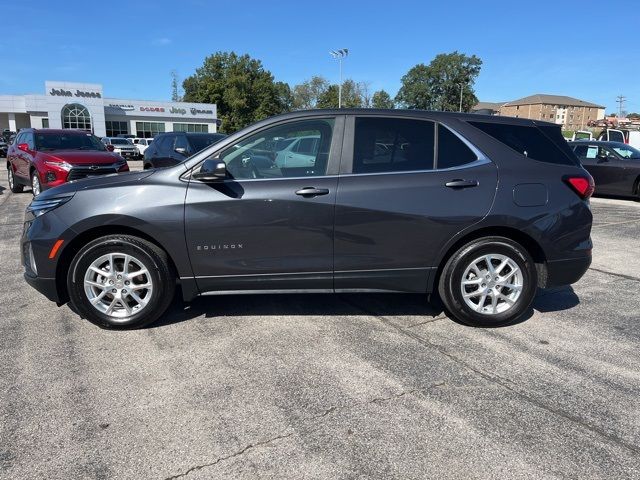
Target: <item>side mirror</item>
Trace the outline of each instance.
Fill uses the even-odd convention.
[[[109,144],[105,145],[105,146],[107,150],[107,151],[112,152],[114,151],[114,146],[110,144]]]
[[[175,152],[180,154],[184,156],[188,156],[188,153],[186,148],[182,147],[178,147],[174,149]]]
[[[227,176],[226,164],[222,161],[218,159],[206,159],[203,163],[199,171],[192,174],[192,178],[204,182],[212,182],[224,180]]]
[[[17,145],[17,148],[22,151],[26,152],[30,152],[30,149],[28,144],[26,143],[21,143]]]

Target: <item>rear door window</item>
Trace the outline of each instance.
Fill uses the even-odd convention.
[[[625,139],[623,133],[619,131],[609,131],[609,141],[614,141],[624,143]]]
[[[435,124],[431,121],[416,120],[395,118],[376,118],[362,117],[355,120],[355,127],[353,173],[371,173],[422,170],[429,170],[434,168],[434,146]]]
[[[470,124],[521,154],[538,161],[557,164],[573,165],[577,164],[577,159],[562,136],[560,128],[558,127],[516,125],[487,122],[479,122],[471,121]]]

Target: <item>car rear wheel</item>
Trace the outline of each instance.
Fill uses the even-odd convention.
[[[528,252],[518,243],[503,237],[488,237],[475,240],[463,246],[451,256],[445,265],[441,274],[438,289],[447,314],[459,321],[471,326],[492,327],[500,326],[516,322],[527,312],[534,298],[537,287],[537,275],[533,260]]]
[[[136,237],[125,235],[112,235],[92,241],[78,252],[71,264],[68,275],[67,284],[70,299],[73,307],[80,315],[102,328],[125,329],[143,327],[157,320],[164,312],[172,300],[175,289],[175,276],[171,269],[168,257],[164,251],[150,242]]]
[[[41,192],[41,185],[38,173],[34,170],[31,175],[31,185],[32,193],[34,197],[40,194]]]
[[[17,183],[13,171],[11,167],[10,166],[7,170],[8,174],[8,182],[11,192],[16,193],[21,193],[23,190],[23,185]]]

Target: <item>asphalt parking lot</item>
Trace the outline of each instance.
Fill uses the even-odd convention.
[[[102,330],[77,317],[67,307],[57,308],[23,282],[18,241],[30,193],[10,194],[3,174],[0,184],[0,478],[118,478],[122,479],[217,478],[329,479],[344,478],[640,478],[640,202],[594,198],[594,265],[575,286],[539,292],[529,319],[517,325],[498,329],[475,329],[456,324],[416,295],[320,295],[207,297],[186,305],[176,300],[161,323],[146,330],[119,332]]]

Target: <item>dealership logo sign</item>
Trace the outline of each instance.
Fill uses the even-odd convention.
[[[193,106],[190,110],[190,111],[192,115],[203,114],[213,114],[213,112],[212,110],[208,110],[198,109],[194,107]]]
[[[136,108],[132,105],[124,104],[109,104],[109,107],[116,108],[127,111],[131,111],[135,109]]]
[[[50,95],[55,96],[62,96],[69,97],[76,96],[74,97],[95,98],[103,98],[99,92],[93,92],[77,90],[76,89],[75,93],[70,90],[65,90],[61,88],[60,89],[52,88],[49,93]]]
[[[171,110],[170,108],[169,113],[175,114],[179,114],[184,115],[187,113],[187,110],[183,108],[171,107]]]
[[[163,107],[156,107],[143,106],[139,107],[140,111],[147,112],[161,112],[161,113],[165,112],[165,108]]]

